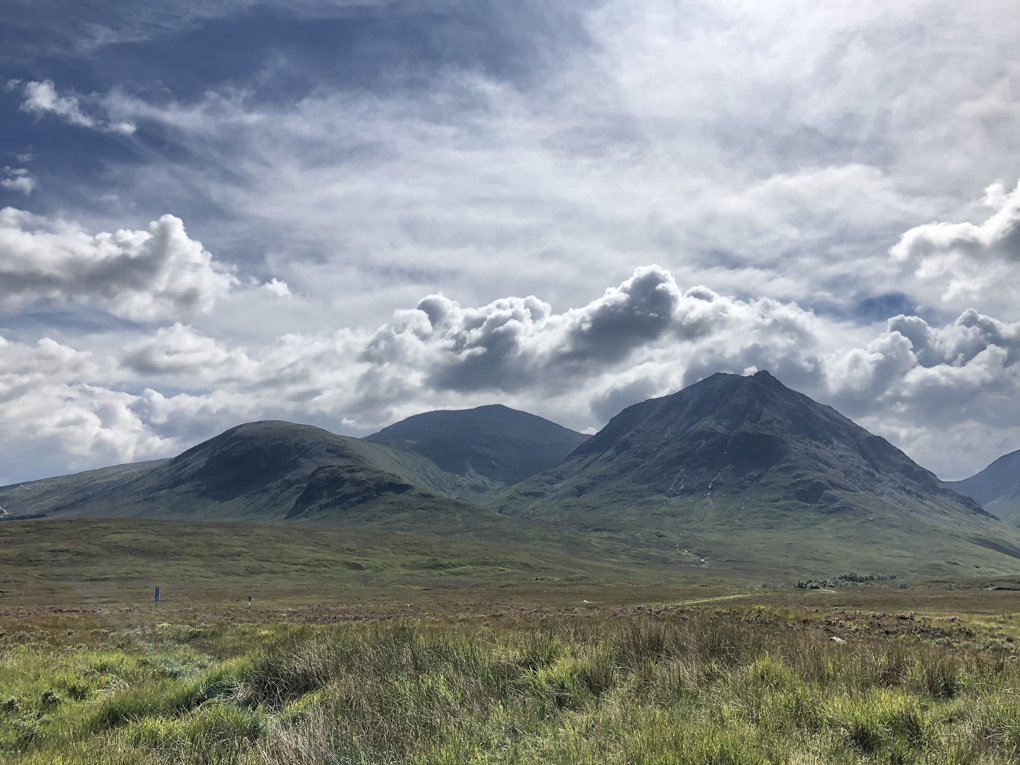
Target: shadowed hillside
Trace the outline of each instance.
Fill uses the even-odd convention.
[[[836,570],[903,570],[940,574],[977,566],[992,566],[1005,572],[1020,568],[1020,535],[984,512],[974,501],[948,487],[885,440],[867,432],[837,412],[789,389],[764,370],[751,377],[718,374],[673,395],[637,404],[618,414],[603,430],[575,450],[561,465],[484,499],[487,505],[507,514],[540,519],[653,548],[672,548],[679,561],[742,570],[769,561],[780,571],[803,566]]]
[[[999,458],[985,469],[970,478],[954,482],[946,482],[949,486],[971,497],[986,510],[1013,526],[1020,526],[1020,451],[1016,451]]]
[[[1020,532],[991,516],[970,498],[951,489],[883,439],[869,433],[835,411],[787,388],[765,371],[751,377],[717,374],[674,395],[631,406],[590,439],[538,418],[501,407],[422,415],[394,425],[369,440],[338,436],[315,427],[270,421],[238,426],[169,460],[131,465],[0,488],[0,503],[6,518],[135,518],[379,528],[507,542],[584,557],[589,555],[669,564],[714,576],[777,581],[860,572],[890,575],[979,576],[1020,574]],[[576,446],[565,460],[513,486],[485,494],[475,493],[555,460],[571,445]]]
[[[440,494],[452,479],[429,461],[409,451],[395,450],[359,439],[335,435],[316,427],[273,421],[240,425],[169,460],[119,467],[0,488],[0,502],[11,518],[34,516],[52,518],[119,517],[266,522],[294,521],[338,525],[404,525],[438,529],[501,523],[492,514]]]
[[[499,405],[490,405],[469,410],[435,411],[413,416],[369,436],[367,440],[386,443],[425,457],[447,473],[457,476],[461,480],[452,487],[452,495],[464,497],[514,484],[558,464],[589,437],[534,415]]]

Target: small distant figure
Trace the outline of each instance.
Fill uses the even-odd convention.
[[[250,595],[248,598],[248,607],[251,608],[252,602],[252,598]]]

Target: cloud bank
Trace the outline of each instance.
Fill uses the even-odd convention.
[[[189,238],[180,219],[168,214],[151,223],[147,231],[127,230],[90,235],[76,224],[37,216],[12,208],[0,209],[0,301],[16,308],[33,303],[96,302],[108,308],[114,315],[137,321],[155,321],[208,310],[238,282],[228,266],[214,260],[200,243]]]
[[[345,330],[316,336],[287,334],[268,347],[229,346],[180,321],[116,352],[98,356],[45,339],[34,345],[3,341],[4,370],[0,414],[10,443],[29,443],[50,451],[49,464],[81,467],[172,454],[239,421],[272,417],[316,422],[346,433],[364,434],[408,414],[433,408],[501,402],[550,416],[578,428],[599,426],[626,404],[669,393],[717,371],[745,374],[768,368],[785,382],[909,447],[916,458],[953,478],[966,472],[960,461],[991,430],[1003,438],[1020,436],[1020,414],[1014,404],[1020,393],[1020,323],[1007,323],[969,309],[945,326],[933,326],[916,316],[896,316],[878,331],[831,320],[793,304],[766,299],[743,300],[698,286],[683,289],[665,269],[648,265],[586,305],[559,312],[535,296],[501,299],[480,307],[463,307],[445,296],[429,295],[376,330]],[[148,383],[171,383],[177,392],[162,393]],[[957,434],[947,452],[944,432]]]

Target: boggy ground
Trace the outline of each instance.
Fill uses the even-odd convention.
[[[1020,621],[1016,614],[1017,592],[861,589],[831,593],[763,592],[759,603],[738,599],[690,605],[609,606],[566,609],[535,605],[419,605],[369,609],[203,607],[161,613],[111,608],[10,608],[0,615],[0,761],[15,763],[642,763],[1014,763],[1020,760]]]

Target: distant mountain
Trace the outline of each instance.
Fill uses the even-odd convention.
[[[501,522],[494,514],[444,496],[443,489],[456,480],[413,452],[391,449],[385,445],[336,435],[315,427],[274,421],[242,424],[169,460],[122,466],[0,488],[0,503],[9,518],[40,516],[50,518],[119,517],[266,522],[295,521],[336,525],[387,526],[414,525],[435,529]]]
[[[408,531],[424,536],[439,534],[581,558],[688,566],[726,577],[783,582],[801,576],[832,576],[847,572],[949,576],[1020,574],[1020,532],[988,514],[970,498],[947,487],[897,449],[833,411],[787,388],[765,371],[752,377],[717,374],[674,395],[637,404],[623,411],[591,439],[532,416],[501,407],[418,415],[365,439],[347,438],[310,426],[271,421],[240,425],[169,460],[122,466],[0,488],[0,515],[7,519],[128,518],[294,524]],[[478,495],[479,489],[515,480],[530,475],[515,485]]]
[[[981,472],[967,479],[946,484],[971,497],[987,511],[1014,526],[1020,526],[1020,451],[1016,451],[999,458]]]
[[[558,466],[484,499],[485,504],[503,513],[558,523],[649,548],[673,548],[678,561],[738,570],[760,569],[760,561],[769,560],[776,569],[903,571],[942,575],[977,566],[1003,572],[1020,570],[1020,534],[994,519],[970,498],[951,489],[882,438],[871,434],[830,408],[786,387],[766,371],[747,377],[719,373],[671,396],[639,403],[620,413]]]
[[[427,458],[444,472],[459,477],[460,481],[446,489],[455,496],[465,497],[517,483],[558,464],[589,437],[534,415],[499,405],[490,405],[468,410],[433,411],[410,417],[367,437],[369,441],[385,443]]]

